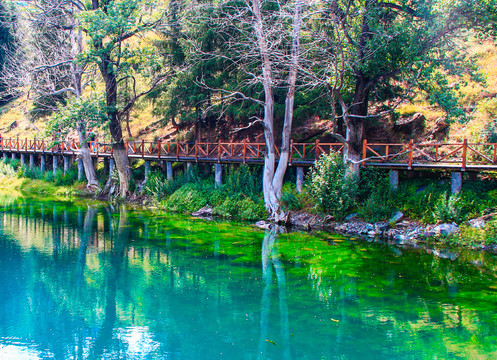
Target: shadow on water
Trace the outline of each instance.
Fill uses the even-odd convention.
[[[70,203],[7,199],[1,202],[0,225],[0,281],[5,290],[0,293],[0,358],[27,359],[360,359],[387,358],[409,359],[456,358],[491,358],[497,354],[496,274],[497,262],[493,255],[462,251],[458,259],[444,259],[420,250],[406,251],[329,234],[283,233],[277,228],[263,232],[248,226],[223,222],[208,222],[157,213],[96,205],[76,206]]]

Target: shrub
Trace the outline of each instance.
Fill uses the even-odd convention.
[[[154,197],[157,201],[161,201],[163,199],[167,196],[167,181],[165,175],[158,171],[151,171],[146,181],[144,188],[145,193],[150,195]]]
[[[349,209],[353,206],[357,189],[356,183],[352,180],[346,177],[346,171],[341,154],[333,152],[328,155],[322,155],[316,163],[309,176],[307,185],[309,193],[314,198],[321,210],[328,213],[338,219],[343,218]]]
[[[0,176],[3,176],[14,177],[16,173],[15,169],[3,159],[0,162]]]
[[[19,167],[17,171],[17,176],[19,177],[23,177],[35,180],[43,180],[44,178],[44,174],[39,167],[36,167],[30,168],[24,165],[24,166]]]
[[[289,183],[285,183],[282,190],[282,194],[280,200],[281,206],[285,212],[286,211],[302,209],[303,205],[301,199],[301,194],[297,193],[293,184]]]
[[[238,195],[237,197],[226,197],[222,203],[222,204],[214,208],[214,214],[227,218],[234,218],[244,220],[256,220],[261,219],[267,217],[267,213],[265,208],[262,202],[255,202],[251,199],[242,195]]]
[[[200,209],[207,204],[207,195],[202,191],[195,189],[195,187],[190,184],[186,184],[176,191],[166,200],[164,204],[167,209],[173,212],[186,213],[190,213]]]
[[[53,181],[55,185],[60,186],[65,186],[72,185],[77,179],[78,174],[77,173],[77,169],[73,168],[71,168],[65,173],[61,170],[60,169],[56,171],[55,175],[53,175]],[[43,176],[46,180],[47,176],[47,175]],[[48,179],[52,176],[48,175]]]
[[[259,199],[262,191],[262,178],[257,173],[257,168],[252,171],[248,165],[242,165],[235,169],[232,166],[229,170],[222,188],[225,193],[229,196],[233,196],[239,194],[243,194],[249,197],[253,200]]]
[[[387,219],[391,216],[395,209],[395,206],[391,199],[391,192],[387,173],[377,169],[366,169],[361,172],[361,179],[358,191],[358,197],[364,200],[358,209],[358,214],[367,221],[378,221]]]
[[[437,199],[434,208],[433,213],[433,217],[435,221],[448,222],[460,222],[462,219],[462,204],[460,196],[452,194],[453,195],[448,196],[447,191]]]
[[[379,191],[374,191],[358,208],[358,213],[361,217],[367,221],[375,222],[388,219],[391,216],[395,209],[394,205],[387,195],[389,193],[383,193]]]

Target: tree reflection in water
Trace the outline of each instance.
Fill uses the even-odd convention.
[[[22,201],[5,203],[0,218],[0,281],[6,290],[0,294],[0,359],[4,348],[27,349],[41,358],[64,359],[249,359],[325,359],[334,358],[361,359],[369,357],[424,358],[444,357],[489,358],[497,349],[497,338],[491,331],[497,326],[496,301],[493,286],[497,264],[490,255],[460,253],[465,262],[441,259],[426,252],[397,251],[355,240],[321,238],[303,233],[282,234],[277,227],[265,232],[229,223],[205,222],[96,205],[76,207],[69,203]]]

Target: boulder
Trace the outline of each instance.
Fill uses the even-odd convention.
[[[197,211],[192,213],[191,215],[197,217],[205,218],[209,218],[212,216],[213,208],[208,205],[205,206]]]
[[[424,127],[425,116],[420,113],[416,113],[408,118],[401,118],[397,120],[393,127],[394,131],[405,133],[410,135],[418,129],[423,129]]]
[[[468,221],[468,225],[471,227],[475,228],[480,229],[484,228],[486,224],[486,222],[484,219],[480,218],[476,218]]]
[[[459,253],[452,252],[446,249],[442,249],[442,250],[435,249],[432,253],[436,256],[440,258],[447,259],[451,259],[449,260],[453,261],[459,257]]]
[[[345,218],[346,221],[350,221],[356,218],[358,215],[357,213],[354,213],[347,215]]]
[[[403,212],[397,211],[389,220],[390,223],[396,223],[400,221],[404,216]]]
[[[440,235],[447,236],[457,232],[460,228],[455,224],[444,223],[436,226],[429,232],[431,233],[435,233],[435,235]]]

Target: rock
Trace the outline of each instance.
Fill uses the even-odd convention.
[[[451,259],[449,260],[453,261],[459,257],[459,253],[452,252],[448,250],[444,249],[440,250],[436,249],[432,251],[434,255],[440,258],[447,259]]]
[[[356,218],[358,215],[357,213],[354,213],[347,215],[345,218],[346,221],[350,221]]]
[[[416,191],[416,193],[419,193],[425,190],[427,188],[424,186],[419,187]]]
[[[401,212],[399,211],[395,213],[389,220],[390,223],[396,223],[400,221],[404,216],[405,215]]]
[[[371,230],[373,231],[369,231],[367,234],[368,237],[374,237],[378,235],[378,232]]]
[[[402,118],[397,121],[394,125],[394,131],[403,132],[401,133],[411,134],[418,129],[424,128],[425,116],[420,113],[416,113],[408,118]]]
[[[468,225],[474,228],[481,229],[485,227],[486,223],[485,219],[477,218],[476,219],[472,219],[468,221]]]
[[[9,129],[13,129],[17,127],[18,125],[17,121],[13,121],[9,126]]]
[[[388,222],[381,222],[379,223],[375,223],[374,226],[375,231],[381,234],[382,234],[387,231],[390,225]]]
[[[398,245],[402,245],[409,244],[410,242],[408,238],[405,234],[396,234],[393,238],[393,239]]]
[[[204,218],[209,217],[209,218],[212,216],[213,208],[208,205],[205,206],[197,211],[192,213],[191,215],[196,217],[200,217]]]
[[[450,224],[446,223],[444,224],[438,225],[434,227],[431,231],[438,235],[442,235],[445,236],[450,235],[458,231],[459,227],[455,224]]]
[[[255,226],[257,226],[259,228],[266,230],[269,230],[271,226],[271,224],[265,221],[262,220],[257,222],[256,221]]]

